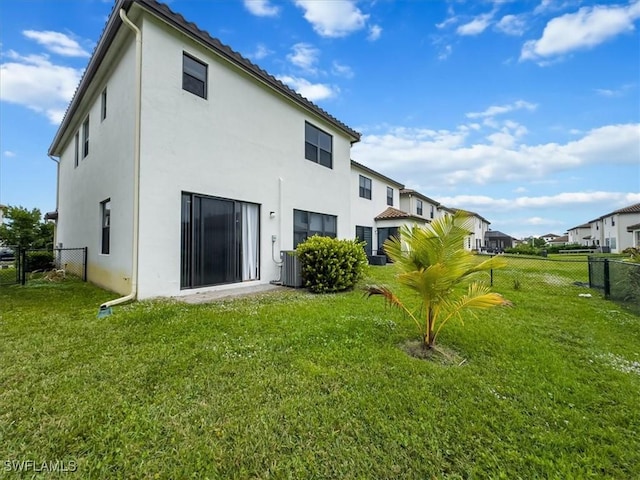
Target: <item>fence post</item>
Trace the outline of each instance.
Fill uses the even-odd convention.
[[[87,265],[88,251],[88,247],[85,246],[83,249],[83,281],[87,282]]]
[[[610,281],[609,264],[609,260],[605,258],[604,261],[604,297],[605,299],[609,299],[610,295]]]

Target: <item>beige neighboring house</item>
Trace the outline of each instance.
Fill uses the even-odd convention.
[[[541,238],[548,244],[551,244],[555,239],[559,237],[559,235],[553,233],[549,233],[538,237]]]
[[[568,244],[578,244],[582,246],[592,246],[591,237],[591,228],[589,222],[581,225],[574,227],[568,230]]]
[[[547,241],[548,245],[553,246],[561,246],[565,245],[569,243],[569,239],[568,234],[567,235],[559,236],[548,242]]]
[[[589,222],[590,230],[589,240],[591,245],[598,247],[604,252],[619,253],[628,248],[638,245],[639,240],[636,226],[640,223],[640,202],[611,212],[604,215]]]
[[[636,223],[638,224],[631,225],[627,227],[627,232],[631,233],[633,238],[633,245],[631,245],[635,248],[640,248],[640,223]]]

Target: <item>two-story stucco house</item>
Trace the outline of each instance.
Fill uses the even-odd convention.
[[[389,237],[397,235],[399,227],[412,220],[409,215],[397,209],[400,202],[400,193],[403,188],[402,184],[364,165],[352,160],[351,167],[352,190],[351,195],[351,219],[355,227],[355,237],[362,241],[366,242],[365,250],[368,256],[383,254],[382,246]],[[393,212],[398,212],[394,217]]]
[[[269,283],[279,278],[280,251],[293,249],[301,241],[314,233],[353,239],[350,146],[360,138],[358,133],[156,0],[118,0],[48,153],[58,159],[58,191],[56,243],[63,246],[88,246],[88,280],[124,295],[125,299],[183,295],[205,288]]]
[[[634,246],[634,230],[629,228],[640,222],[640,202],[614,211],[600,217],[601,235],[600,239],[603,245],[609,248],[612,253],[619,253],[626,249]]]
[[[590,224],[586,223],[586,224],[579,225],[568,230],[568,244],[578,244],[584,246],[592,246],[591,233],[591,229]]]

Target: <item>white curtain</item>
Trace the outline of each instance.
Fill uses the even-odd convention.
[[[258,205],[252,204],[242,204],[242,281],[258,279],[259,263],[259,247],[258,242],[259,220],[259,209]]]

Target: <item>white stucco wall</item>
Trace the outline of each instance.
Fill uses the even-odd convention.
[[[67,248],[88,247],[87,275],[89,281],[108,289],[124,294],[130,292],[132,239],[133,132],[134,118],[134,77],[135,51],[131,35],[120,33],[114,47],[100,68],[79,109],[63,138],[63,149],[60,158],[58,186],[58,219],[56,229],[56,242]],[[111,198],[111,237],[109,255],[101,255],[101,201]],[[89,114],[89,155],[82,159],[82,124]],[[107,91],[107,117],[101,121],[101,94],[106,85]],[[75,168],[75,133],[80,132],[80,154],[79,165]]]
[[[429,222],[435,220],[437,217],[437,205],[428,201],[424,198],[413,193],[403,193],[400,198],[400,209],[410,214],[424,219]],[[422,200],[423,206],[422,215],[418,214],[417,209],[417,201]],[[433,217],[431,214],[433,211]]]
[[[603,245],[611,246],[611,253],[619,253],[626,249],[634,246],[634,240],[632,232],[627,232],[627,227],[635,224],[640,223],[640,213],[627,213],[623,214],[615,214],[602,218],[602,233],[604,240]]]
[[[181,191],[259,204],[261,209],[260,228],[260,284],[279,278],[279,269],[272,260],[272,235],[276,236],[275,253],[293,248],[293,210],[298,209],[337,216],[337,236],[343,238],[353,238],[355,233],[350,210],[351,199],[350,140],[345,134],[269,88],[258,83],[208,50],[147,15],[144,20],[140,227],[139,298],[170,296],[225,287],[180,290],[180,261]],[[329,169],[304,159],[305,120],[333,136],[333,168]],[[182,89],[182,66],[183,50],[208,65],[208,98],[204,99]]]
[[[393,198],[394,208],[400,209],[400,185],[388,181],[388,180],[369,171],[352,164],[351,169],[351,217],[353,232],[355,236],[355,226],[372,227],[372,252],[375,253],[379,248],[376,228],[381,224],[377,222],[373,219],[388,208],[387,201],[387,187],[393,188]],[[359,194],[359,187],[360,175],[371,179],[372,183],[372,192],[371,199],[361,198]],[[402,223],[398,221],[391,221],[391,226],[397,226]]]

